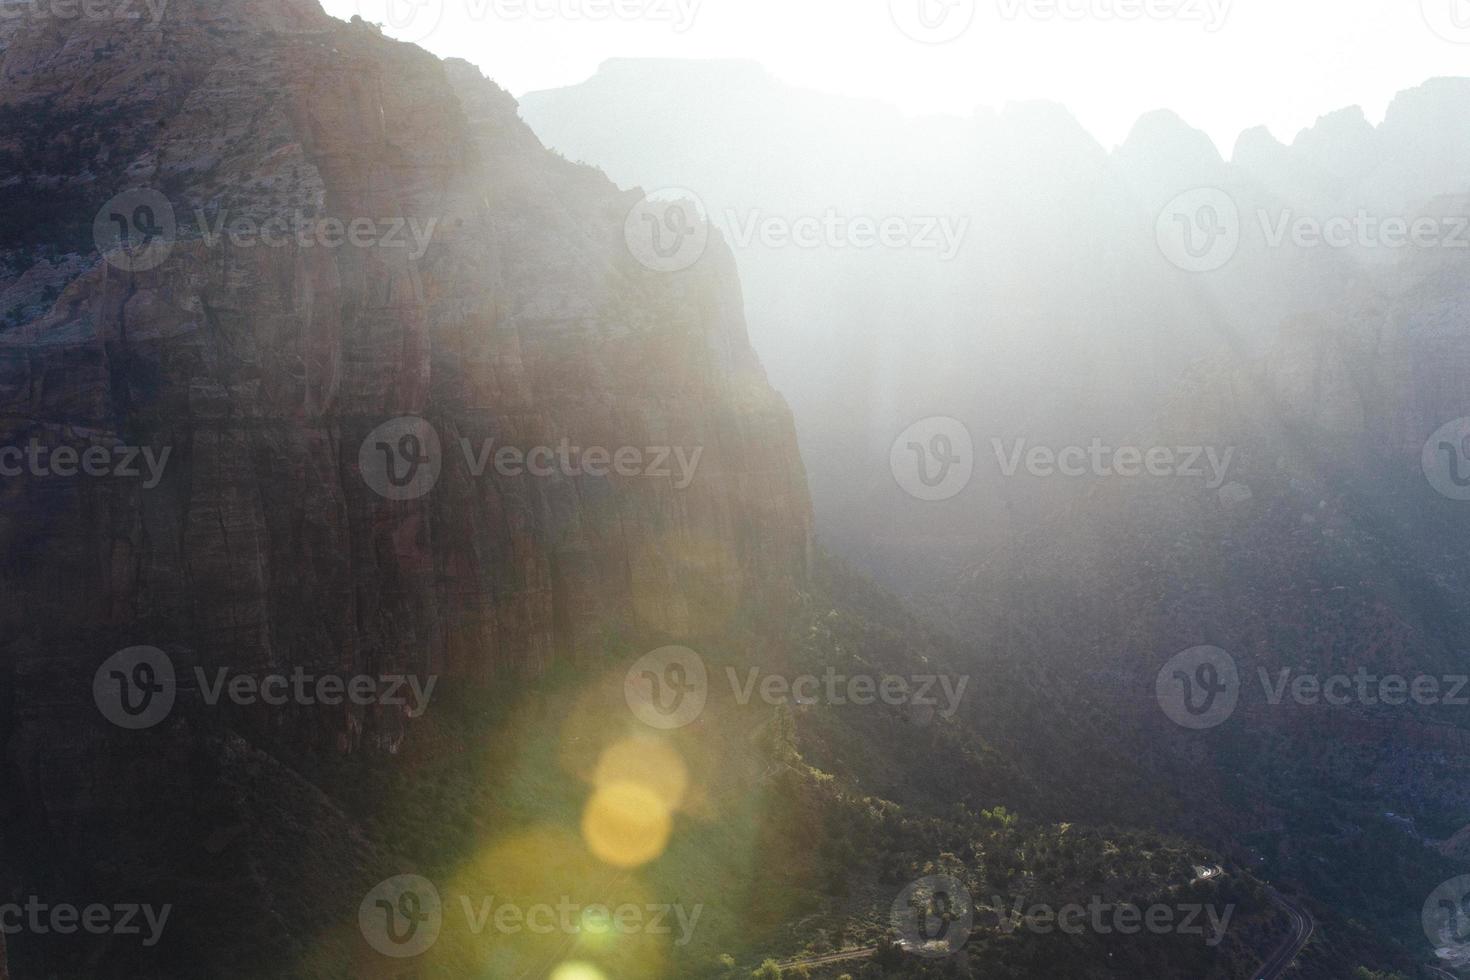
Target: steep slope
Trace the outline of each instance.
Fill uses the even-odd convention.
[[[1147,822],[1208,841],[1272,880],[1304,890],[1321,927],[1307,975],[1340,977],[1359,965],[1408,970],[1429,956],[1418,914],[1434,885],[1465,870],[1456,835],[1470,818],[1461,756],[1466,721],[1447,706],[1270,704],[1259,676],[1463,675],[1465,505],[1425,479],[1426,440],[1465,414],[1470,354],[1465,273],[1467,80],[1438,78],[1399,95],[1377,127],[1355,108],[1332,113],[1285,145],[1262,130],[1245,133],[1230,160],[1175,114],[1150,113],[1114,153],[1103,152],[1060,107],[1014,106],[970,120],[899,120],[875,107],[858,122],[834,99],[826,117],[810,107],[822,97],[752,82],[737,90],[716,67],[703,76],[715,109],[705,118],[657,88],[661,65],[616,63],[583,85],[525,97],[523,113],[550,145],[634,179],[706,189],[711,210],[796,216],[882,203],[879,214],[972,216],[974,230],[948,265],[893,251],[859,262],[835,249],[815,258],[794,247],[736,249],[751,297],[752,332],[794,404],[841,405],[842,411],[799,418],[823,536],[977,650],[997,649],[1027,674],[1011,691],[997,745],[1035,719],[1067,719],[1054,744],[1027,742],[1065,782],[1084,786],[1094,752],[1129,760],[1115,769],[1138,779],[1098,798],[1093,812],[1136,826],[1126,803],[1152,810]],[[1192,447],[1232,453],[1224,487],[1190,479],[1001,472],[1010,446],[1087,448],[1095,439],[1110,447]],[[1186,732],[1162,713],[1155,685],[1169,657],[1202,643],[1230,650],[1247,685],[1235,717],[1217,732]],[[952,500],[915,500],[896,485],[887,457],[895,436],[916,420],[941,414],[963,421],[973,441],[975,475]],[[1173,198],[1206,188],[1223,191],[1238,212],[1239,246],[1219,269],[1191,270],[1169,262],[1156,226]],[[1373,225],[1431,217],[1457,236],[1407,248],[1377,238],[1340,247],[1271,236],[1297,219],[1353,221],[1364,209]],[[850,298],[812,312],[809,337],[857,333],[862,342],[834,348],[823,373],[806,372],[774,297],[802,293]],[[746,165],[767,152],[758,135],[767,115],[811,121],[780,178]],[[576,126],[612,91],[647,108],[616,131]],[[673,138],[673,124],[721,133],[719,155],[700,137]],[[844,149],[832,181],[802,180],[827,169],[826,146]],[[895,180],[894,160],[925,158]],[[851,178],[869,173],[887,196]],[[734,114],[742,98],[768,107]]]
[[[1110,744],[1185,802],[1179,809],[1160,808],[1153,822],[1214,845],[1271,881],[1292,884],[1313,901],[1323,945],[1314,949],[1311,968],[1336,976],[1319,955],[1353,949],[1359,964],[1388,953],[1398,970],[1430,958],[1420,917],[1427,895],[1466,870],[1456,839],[1467,818],[1464,705],[1467,535],[1463,502],[1442,492],[1423,459],[1429,434],[1464,410],[1469,297],[1462,278],[1431,263],[1401,272],[1408,285],[1371,314],[1347,301],[1319,322],[1296,323],[1267,356],[1247,362],[1206,361],[1182,379],[1156,430],[1157,444],[1231,447],[1236,459],[1226,492],[1182,481],[1093,481],[1041,525],[1018,528],[1003,548],[937,569],[913,593],[962,636],[1014,638],[1013,654],[1048,670],[1063,712],[1088,719]],[[1220,649],[1237,669],[1234,707],[1196,732],[1169,719],[1162,693],[1174,656],[1202,645]]]
[[[126,627],[148,640],[148,623],[188,624],[187,635],[157,636],[233,663],[351,667],[356,660],[483,676],[591,654],[603,628],[687,629],[702,589],[738,593],[746,580],[795,580],[806,562],[807,504],[788,419],[747,345],[730,264],[721,254],[686,275],[666,278],[639,267],[622,243],[622,216],[639,198],[546,153],[517,121],[509,98],[462,66],[448,72],[425,53],[284,3],[236,13],[182,3],[147,44],[193,58],[154,98],[126,107],[127,129],[165,133],[131,159],[109,144],[92,157],[67,128],[49,137],[73,156],[55,181],[94,206],[66,217],[83,229],[118,186],[149,179],[165,187],[183,231],[162,264],[130,273],[93,255],[47,311],[0,335],[9,442],[129,439],[172,454],[157,487],[97,480],[19,481],[8,486],[6,544],[44,538],[47,545],[5,590],[7,635],[19,646],[45,638],[48,658],[89,629]],[[671,478],[473,474],[461,438],[479,454],[487,437],[512,446],[674,447],[703,453],[687,488]],[[410,501],[384,500],[356,470],[363,440],[376,425],[406,414],[426,417],[440,438],[442,474],[432,492]],[[368,247],[231,241],[240,208],[258,220],[371,222]],[[5,88],[4,112],[39,128],[48,112],[77,113],[105,104],[24,85]],[[38,78],[31,64],[53,39],[23,34],[5,53],[7,78]],[[38,582],[71,582],[94,601],[53,615]],[[307,25],[232,37],[264,12]],[[99,553],[86,514],[106,507],[113,541]],[[141,57],[115,39],[112,54],[81,59],[99,67]],[[688,542],[700,543],[704,567],[685,569]],[[433,233],[417,250],[399,225]],[[347,662],[316,662],[323,650],[349,651]],[[237,129],[221,133],[207,118],[227,117]]]
[[[1218,951],[1191,937],[1013,934],[1008,918],[979,923],[973,950],[932,969],[1016,975],[1233,977],[1262,960],[1286,926],[1246,871],[1196,879],[1221,857],[1181,839],[1071,823],[1103,810],[1131,818],[1151,805],[1145,774],[1108,748],[1077,754],[1044,710],[1048,687],[1004,655],[931,635],[881,592],[813,556],[809,505],[790,416],[749,349],[732,258],[718,239],[689,271],[662,274],[637,262],[625,222],[641,195],[543,150],[506,95],[473,70],[326,17],[306,0],[176,1],[157,25],[6,21],[1,65],[5,202],[25,209],[3,239],[8,326],[0,332],[0,447],[22,447],[25,471],[2,482],[0,898],[169,909],[164,941],[26,930],[4,950],[18,976],[539,976],[563,962],[594,962],[611,977],[715,976],[815,946],[896,939],[887,912],[915,880],[942,871],[1012,902],[1219,903],[1238,912]],[[985,690],[937,715],[916,704],[741,700],[733,686],[681,729],[640,724],[629,682],[689,680],[638,669],[648,651],[674,642],[699,650],[713,680],[756,672],[966,679]],[[688,934],[597,935],[595,907],[687,913]],[[581,908],[580,924],[545,934],[484,917],[493,906]],[[436,940],[400,959],[423,921],[420,891],[380,892],[403,874],[437,885]],[[296,676],[336,681],[337,695],[271,702],[267,682]],[[75,473],[64,450],[151,463],[142,475]],[[626,449],[647,466],[596,475],[590,447],[617,461]],[[889,976],[932,973],[884,945]],[[369,681],[364,704],[341,696],[357,677]],[[416,685],[408,701],[384,690],[404,678]],[[1097,808],[1110,786],[1134,797]]]
[[[808,574],[810,510],[788,410],[769,387],[746,339],[732,263],[717,241],[697,268],[673,276],[643,268],[624,243],[624,218],[641,196],[547,153],[516,117],[514,102],[476,72],[328,17],[302,0],[231,3],[179,0],[157,24],[7,18],[0,72],[4,198],[21,220],[6,226],[0,291],[17,311],[0,335],[0,444],[36,450],[48,462],[0,482],[1,595],[6,866],[31,887],[68,895],[161,894],[169,882],[194,900],[190,944],[207,934],[205,919],[276,908],[275,890],[362,865],[374,848],[328,801],[254,743],[277,742],[307,753],[396,752],[411,742],[412,704],[208,704],[215,675],[399,676],[504,685],[605,656],[610,637],[663,637],[717,629],[748,592],[792,588]],[[178,702],[147,732],[110,726],[94,704],[93,675],[116,651],[140,645],[164,650],[179,677]],[[143,476],[67,474],[66,447],[157,464]],[[139,252],[92,246],[94,223],[110,230],[115,210],[132,232],[176,224]],[[489,448],[549,449],[547,468],[484,466]],[[256,808],[265,799],[315,831],[296,839]],[[437,483],[389,484],[417,452]],[[291,934],[307,933],[328,914],[316,908]],[[203,952],[174,946],[170,970]],[[60,965],[42,945],[27,963]],[[382,443],[401,454],[374,470]],[[423,421],[377,432],[400,416]],[[594,476],[590,447],[605,450]]]
[[[1394,262],[1412,248],[1295,246],[1288,230],[1295,220],[1413,218],[1426,214],[1464,215],[1444,202],[1468,191],[1463,120],[1470,102],[1466,79],[1435,79],[1399,95],[1376,128],[1355,108],[1331,114],[1284,146],[1262,131],[1247,133],[1231,160],[1190,124],[1169,112],[1149,113],[1111,153],[1096,143],[1061,106],[1019,104],[965,118],[907,118],[889,108],[796,89],[748,65],[616,60],[579,85],[523,96],[522,114],[549,145],[627,182],[686,187],[701,194],[716,222],[737,230],[815,218],[899,220],[912,229],[934,219],[964,229],[953,255],[899,238],[891,247],[859,248],[847,237],[812,248],[776,239],[732,237],[748,298],[752,336],[777,386],[794,406],[819,522],[837,548],[878,573],[925,563],[933,555],[998,546],[996,501],[1010,518],[1033,522],[1068,497],[1045,484],[1015,495],[990,466],[977,466],[967,503],[917,504],[895,487],[885,463],[893,439],[919,419],[945,415],[966,422],[977,446],[1018,437],[1057,443],[1134,439],[1161,417],[1177,380],[1202,360],[1247,363],[1273,350],[1284,325],[1346,305],[1365,320],[1411,284],[1392,273]],[[1165,209],[1205,203],[1201,189],[1224,191],[1235,211],[1220,216],[1240,230],[1238,249],[1219,268],[1193,272],[1170,262],[1159,239]],[[1452,387],[1459,376],[1442,369],[1430,383]]]

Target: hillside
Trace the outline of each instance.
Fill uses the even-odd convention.
[[[0,464],[23,467],[0,483],[0,908],[143,909],[152,933],[23,925],[0,944],[0,977],[546,977],[577,980],[750,976],[774,962],[847,955],[839,971],[877,977],[1244,977],[1290,945],[1303,906],[1328,927],[1294,974],[1314,980],[1413,965],[1418,950],[1379,941],[1284,844],[1270,869],[1308,887],[1281,898],[1253,853],[1215,824],[1242,812],[1233,790],[1177,778],[1200,754],[1182,743],[1129,736],[1135,717],[1090,710],[1065,633],[1125,625],[1132,640],[1168,634],[1128,589],[1117,607],[1083,586],[1117,576],[1147,591],[1147,569],[1093,565],[1042,545],[998,557],[1005,575],[965,565],[942,601],[902,601],[819,546],[795,422],[751,346],[734,250],[716,228],[700,262],[663,271],[632,247],[645,194],[545,148],[504,91],[474,68],[325,15],[312,0],[174,0],[158,23],[0,19],[0,206],[13,218],[0,231]],[[1449,812],[1454,782],[1419,769],[1416,818]],[[1379,617],[1388,636],[1421,608],[1408,601]],[[1082,599],[1099,621],[1053,614]],[[1108,919],[1052,929],[1079,909]],[[1223,410],[1199,425],[1250,425]],[[1119,514],[1101,502],[1091,530]]]

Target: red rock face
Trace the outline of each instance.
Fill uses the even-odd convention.
[[[418,673],[481,679],[538,672],[557,661],[599,658],[604,636],[675,637],[714,628],[750,590],[795,584],[805,573],[812,518],[790,418],[749,348],[732,260],[718,241],[691,270],[661,274],[639,265],[624,243],[624,218],[641,197],[544,150],[517,117],[513,100],[477,72],[286,0],[229,5],[175,0],[156,29],[114,24],[12,25],[0,39],[0,111],[51,127],[42,142],[62,226],[88,230],[101,203],[131,185],[159,189],[173,208],[181,231],[161,265],[127,272],[91,253],[37,253],[45,239],[9,244],[29,256],[28,275],[62,290],[0,336],[0,445],[141,445],[169,456],[160,479],[28,477],[1,480],[0,664],[36,696],[18,699],[15,738],[33,745],[47,733],[40,690],[61,683],[81,703],[97,664],[125,644],[158,645],[208,669]],[[442,444],[438,483],[416,499],[386,500],[360,471],[363,444],[377,427],[401,415],[426,419]],[[685,480],[673,452],[654,475],[504,474],[482,454],[501,447],[638,448],[647,466],[666,448],[698,461]],[[241,219],[370,221],[364,243],[327,247],[309,236],[273,246],[211,233]],[[398,745],[410,724],[400,713],[365,717],[347,708],[309,735],[341,748]],[[0,151],[24,153],[24,133],[0,138]]]

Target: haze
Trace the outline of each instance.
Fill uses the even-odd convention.
[[[325,0],[327,13],[385,23],[388,35],[415,41],[439,56],[466,58],[514,94],[577,83],[608,57],[753,58],[789,83],[833,93],[884,99],[912,113],[969,114],[975,106],[1038,99],[1062,102],[1105,146],[1117,145],[1144,111],[1169,107],[1210,135],[1227,155],[1240,131],[1263,123],[1286,142],[1325,111],[1357,103],[1377,122],[1392,94],[1432,76],[1463,72],[1470,41],[1470,14],[1463,0],[1150,0],[1172,16],[1123,18],[1135,0],[978,0],[971,27],[947,44],[919,43],[898,30],[889,0],[619,0],[644,14],[592,18],[576,14],[585,0],[419,0],[416,7],[401,0]],[[959,0],[948,24],[963,21],[968,0]],[[905,0],[894,0],[902,20]]]

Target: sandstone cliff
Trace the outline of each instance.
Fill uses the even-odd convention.
[[[806,574],[812,517],[790,415],[750,350],[732,259],[717,237],[692,269],[668,274],[641,266],[625,243],[624,219],[642,196],[545,150],[518,118],[514,100],[475,70],[325,16],[312,0],[173,0],[160,23],[4,19],[0,30],[0,196],[15,216],[0,236],[0,302],[14,314],[0,330],[0,445],[169,454],[157,479],[27,472],[0,480],[0,662],[4,800],[0,853],[68,856],[47,874],[106,892],[123,876],[145,891],[161,860],[242,861],[239,901],[270,888],[271,864],[350,863],[363,846],[324,799],[249,745],[258,729],[327,751],[401,751],[415,724],[401,707],[288,709],[244,716],[229,734],[203,742],[188,670],[422,676],[508,683],[562,664],[597,663],[608,637],[652,643],[717,629],[743,597],[796,585]],[[103,721],[93,704],[92,673],[115,651],[136,644],[165,649],[181,672],[179,707],[143,741]],[[377,451],[369,433],[400,416],[422,418],[439,439],[437,483],[413,499],[387,499],[361,465]],[[158,264],[103,257],[92,238],[103,203],[136,187],[160,194],[177,225]],[[644,468],[597,475],[561,464],[545,477],[478,466],[488,447],[637,449]],[[292,798],[320,840],[251,840],[248,858],[217,857],[240,832],[246,788]],[[334,248],[294,234],[277,243],[216,232],[245,221],[319,230],[326,219],[369,222],[373,233]],[[223,760],[239,770],[223,787],[214,776]]]
[[[45,136],[57,201],[89,206],[71,217],[90,228],[95,209],[119,188],[162,187],[176,212],[180,240],[156,269],[122,271],[93,253],[36,262],[79,271],[47,310],[0,334],[0,403],[7,442],[130,442],[172,452],[163,481],[7,479],[0,533],[8,554],[30,551],[27,567],[8,566],[1,612],[12,665],[33,656],[100,657],[93,630],[192,648],[205,664],[401,668],[484,676],[597,654],[600,631],[687,632],[705,599],[802,574],[810,519],[788,411],[769,387],[747,341],[732,263],[719,244],[687,273],[663,274],[640,267],[623,244],[623,218],[641,197],[546,152],[516,116],[515,102],[474,70],[322,16],[311,3],[173,4],[156,31],[108,25],[22,29],[5,50],[0,108],[9,117],[78,120]],[[496,445],[702,449],[693,481],[639,477],[474,475],[460,439],[480,452],[489,437]],[[403,503],[382,499],[357,472],[359,448],[372,428],[404,414],[427,418],[442,441],[443,476],[428,496]],[[208,238],[213,223],[302,213],[433,230],[421,257],[400,242],[330,248]],[[117,131],[88,144],[86,131],[112,105]]]

